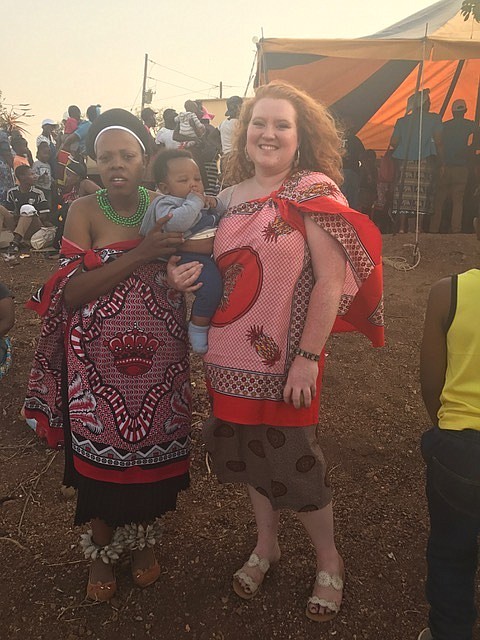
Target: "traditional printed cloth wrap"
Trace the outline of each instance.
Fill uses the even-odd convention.
[[[53,447],[63,443],[64,413],[69,412],[75,471],[88,478],[115,483],[150,483],[185,474],[189,465],[191,406],[188,352],[183,295],[166,286],[166,266],[159,262],[143,265],[108,293],[73,312],[67,312],[63,303],[63,290],[77,269],[92,270],[132,249],[139,241],[122,242],[103,248],[85,251],[68,241],[63,241],[61,267],[26,305],[44,318],[41,335],[35,355],[25,403],[26,418],[35,418],[37,433]]]
[[[320,362],[316,397],[310,408],[297,409],[283,402],[283,391],[294,352],[300,342],[314,280],[310,254],[306,240],[304,217],[308,216],[342,245],[346,258],[346,276],[338,314],[332,332],[361,331],[376,347],[384,344],[381,249],[381,236],[376,226],[365,216],[349,208],[335,183],[323,174],[301,171],[286,180],[280,189],[265,198],[246,202],[228,209],[219,226],[215,240],[214,255],[223,278],[224,294],[209,331],[209,350],[205,357],[208,386],[213,399],[213,413],[218,418],[239,424],[265,424],[281,426],[317,424],[323,357]]]

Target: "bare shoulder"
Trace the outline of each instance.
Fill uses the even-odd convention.
[[[89,195],[76,199],[70,206],[65,224],[64,237],[77,244],[86,250],[92,246],[91,232],[92,224],[92,220],[98,211],[98,205],[95,195]]]
[[[450,313],[452,289],[452,282],[453,276],[449,276],[439,280],[432,285],[429,296],[427,310],[427,317],[444,325],[446,324]]]
[[[448,276],[439,280],[432,285],[430,292],[430,299],[437,300],[448,299],[448,303],[450,301],[451,293],[452,280],[453,276]]]
[[[97,199],[95,194],[89,194],[81,197],[75,200],[70,206],[68,212],[68,216],[73,216],[88,215],[89,213],[93,213],[98,210],[98,206]]]

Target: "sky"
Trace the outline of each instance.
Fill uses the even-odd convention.
[[[347,38],[365,36],[384,28],[432,4],[434,0],[369,0],[363,3],[356,0],[224,0],[217,2],[150,0],[84,0],[75,3],[70,0],[24,0],[8,13],[8,28],[3,29],[0,45],[0,88],[4,104],[29,103],[33,117],[27,120],[30,146],[40,131],[40,121],[48,117],[60,122],[69,104],[77,104],[84,113],[89,104],[102,104],[102,111],[112,107],[139,109],[145,52],[156,64],[149,63],[147,87],[155,91],[152,106],[161,108],[172,107],[179,109],[187,98],[218,97],[218,84],[222,81],[224,98],[235,94],[244,95],[255,53],[254,37],[330,38]]]

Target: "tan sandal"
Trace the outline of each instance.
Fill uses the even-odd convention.
[[[92,561],[90,566],[86,592],[86,597],[94,601],[103,602],[109,601],[115,594],[117,590],[117,584],[114,569],[114,564],[118,561],[123,550],[123,546],[120,537],[120,533],[117,528],[111,540],[107,545],[99,545],[93,539],[92,529],[81,535],[80,545],[83,550],[85,558]],[[110,566],[112,570],[112,574],[113,579],[106,582],[100,581],[93,581],[91,576],[93,567],[95,562]]]
[[[271,564],[269,560],[265,558],[260,558],[256,553],[252,553],[248,561],[244,564],[242,568],[236,572],[233,577],[233,588],[236,594],[243,599],[248,600],[252,599],[257,593],[259,588],[263,582],[263,580],[258,583],[254,581],[252,577],[245,572],[245,568],[258,568],[264,576],[270,568]]]
[[[86,592],[86,597],[91,600],[99,602],[106,602],[112,599],[116,593],[117,589],[117,584],[115,576],[113,580],[108,582],[92,582],[89,574]]]
[[[132,575],[132,579],[135,585],[141,588],[145,588],[150,586],[156,582],[160,575],[160,566],[154,554],[154,562],[152,565],[145,569],[138,568],[134,567],[134,563],[133,552],[132,553],[132,565],[131,569]]]
[[[335,618],[340,610],[341,605],[336,602],[327,600],[317,596],[313,596],[308,599],[306,610],[306,616],[311,620],[318,622],[327,622]],[[319,571],[316,577],[316,584],[325,588],[330,587],[337,591],[343,592],[344,586],[344,570],[342,569],[341,575],[332,575],[323,570]],[[313,605],[316,607],[321,607],[329,611],[321,614],[312,612],[309,608]]]

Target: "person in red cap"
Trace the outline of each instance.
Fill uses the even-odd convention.
[[[467,182],[470,162],[475,152],[480,146],[480,129],[474,121],[465,118],[467,107],[465,100],[456,98],[452,105],[452,119],[443,124],[444,163],[441,169],[442,177],[439,182],[434,215],[431,220],[430,231],[439,234],[441,225],[443,206],[447,198],[452,198],[451,233],[462,233],[463,201]]]

